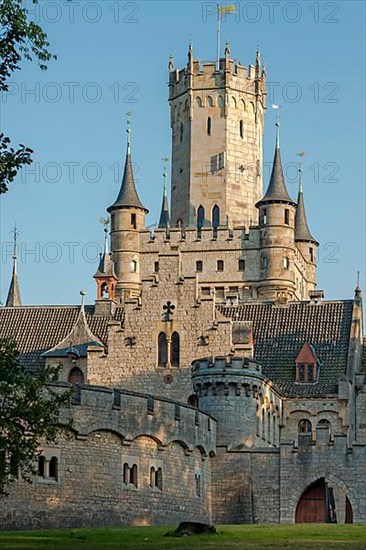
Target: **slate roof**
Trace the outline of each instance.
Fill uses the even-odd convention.
[[[158,227],[161,228],[167,228],[170,222],[169,208],[167,195],[164,192],[163,198],[160,216]]]
[[[303,193],[300,191],[298,195],[298,200],[295,217],[295,241],[301,241],[312,242],[318,244],[312,235],[309,228],[306,215]]]
[[[273,381],[275,386],[286,395],[316,396],[333,394],[337,394],[338,380],[346,371],[353,304],[352,300],[344,301],[326,301],[316,304],[305,302],[292,303],[285,306],[276,306],[264,304],[248,304],[232,307],[218,306],[219,310],[227,317],[231,317],[236,321],[249,321],[253,322],[254,358],[261,363],[264,375]],[[295,360],[305,342],[309,342],[314,348],[321,364],[319,378],[317,384],[296,384],[295,379]]]
[[[274,157],[271,176],[269,184],[266,192],[264,196],[256,205],[257,206],[268,203],[275,202],[283,202],[291,204],[295,206],[297,205],[291,198],[288,193],[285,182],[283,172],[281,159],[280,148],[276,146]]]
[[[133,207],[142,209],[148,212],[146,208],[142,204],[138,196],[136,189],[133,173],[131,156],[128,150],[127,151],[124,170],[121,187],[118,196],[116,200],[106,211],[110,212],[116,209],[127,207]]]
[[[0,338],[11,338],[15,341],[20,352],[21,364],[29,368],[33,368],[42,363],[41,354],[49,350],[58,344],[70,334],[79,316],[81,306],[25,306],[21,307],[0,307]],[[107,339],[107,324],[112,317],[94,316],[94,306],[85,306],[85,313],[86,319],[92,333],[105,344]],[[117,308],[114,318],[123,322],[124,318],[123,308]]]

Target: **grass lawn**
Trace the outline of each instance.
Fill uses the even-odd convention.
[[[361,549],[366,550],[366,525],[352,525],[304,524],[302,525],[269,525],[263,526],[255,525],[225,525],[217,527],[218,534],[209,536],[196,536],[180,538],[164,537],[164,534],[172,529],[171,527],[129,527],[86,529],[72,529],[52,531],[0,532],[0,550],[41,549],[74,550],[79,548],[87,550],[107,549],[140,550],[189,549],[196,548],[200,550],[213,549],[241,549],[246,550],[259,549],[296,548],[296,550],[309,549]]]

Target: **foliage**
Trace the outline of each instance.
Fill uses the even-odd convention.
[[[0,0],[0,93],[5,93],[9,89],[8,80],[14,71],[20,70],[22,58],[30,61],[37,59],[40,70],[45,70],[49,61],[55,57],[48,50],[49,44],[47,36],[40,26],[28,18],[28,13],[22,0]],[[31,154],[33,150],[20,144],[18,150],[11,147],[9,137],[0,134],[0,194],[5,193],[21,167],[32,163]],[[39,0],[31,0],[35,4]]]
[[[58,379],[59,367],[49,366],[40,367],[31,373],[25,370],[19,363],[19,355],[13,342],[7,339],[0,339],[0,497],[7,494],[6,489],[8,485],[20,476],[29,482],[36,472],[35,467],[39,453],[39,440],[54,441],[60,428],[59,423],[59,412],[61,407],[68,404],[70,399],[70,392],[61,390],[53,385]]]

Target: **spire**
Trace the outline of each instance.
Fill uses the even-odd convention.
[[[169,159],[165,157],[162,159],[164,162],[163,176],[164,180],[163,194],[163,198],[160,217],[158,227],[161,228],[168,228],[170,223],[169,207],[168,203],[167,190],[166,179],[167,181],[167,173],[166,164]]]
[[[142,209],[148,212],[146,208],[142,204],[138,196],[135,185],[132,166],[130,141],[131,131],[131,112],[128,112],[127,127],[127,148],[125,164],[121,187],[117,199],[107,210],[108,212],[125,207],[133,207]]]
[[[169,58],[169,62],[168,66],[169,72],[175,71],[174,70],[174,60],[172,52],[170,52]]]
[[[312,242],[317,245],[318,245],[317,241],[313,237],[308,226],[306,214],[303,194],[303,190],[302,165],[300,159],[299,168],[299,190],[297,203],[297,207],[295,217],[295,241],[301,241]],[[304,152],[299,154],[300,158],[304,156]]]
[[[19,231],[15,223],[12,231],[14,244],[13,247],[13,254],[12,258],[13,260],[13,264],[12,277],[10,285],[6,302],[6,307],[18,307],[22,305],[21,299],[20,288],[17,273],[17,255],[18,251],[17,242],[17,238],[19,234]]]
[[[100,221],[104,226],[104,235],[105,233],[104,242],[104,249],[103,254],[100,255],[100,260],[98,268],[93,278],[104,277],[113,277],[117,279],[114,269],[114,264],[112,258],[112,256],[109,251],[108,236],[108,227],[110,223],[109,218],[101,218]]]
[[[280,152],[279,135],[279,128],[280,126],[279,119],[277,116],[276,127],[276,145],[270,181],[266,192],[264,196],[256,205],[257,207],[262,205],[262,204],[274,202],[284,202],[296,206],[296,203],[291,198],[288,193],[285,182],[283,172]],[[274,106],[274,108],[279,108],[279,106]]]

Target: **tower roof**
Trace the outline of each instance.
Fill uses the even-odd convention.
[[[133,174],[132,163],[129,144],[128,143],[127,148],[125,164],[121,187],[118,195],[116,201],[106,210],[109,212],[118,209],[127,207],[138,208],[148,212],[148,211],[142,204],[137,193]]]
[[[163,195],[162,205],[158,227],[161,228],[166,228],[169,226],[170,222],[169,206],[168,201],[167,192],[166,179],[167,177],[166,166],[164,163],[164,169],[163,176],[164,180]],[[165,164],[169,160],[166,156],[164,159],[163,158]]]
[[[318,243],[311,234],[307,221],[303,194],[302,177],[302,169],[300,165],[299,173],[300,177],[299,182],[299,190],[297,203],[297,207],[295,217],[295,241],[301,241],[312,242],[318,245]]]
[[[114,269],[114,264],[112,256],[109,252],[108,241],[108,230],[105,226],[105,234],[104,249],[103,254],[101,254],[100,260],[97,271],[94,275],[94,278],[103,277],[114,277],[117,281],[117,277]]]
[[[19,282],[17,272],[17,244],[18,230],[16,224],[12,232],[14,237],[14,241],[13,256],[12,255],[13,263],[12,276],[6,302],[6,307],[18,307],[22,305]]]
[[[288,193],[285,182],[283,172],[282,165],[279,142],[279,121],[276,124],[276,145],[270,181],[266,192],[264,196],[255,206],[259,206],[267,203],[278,202],[284,202],[296,206],[296,203],[291,198]]]

